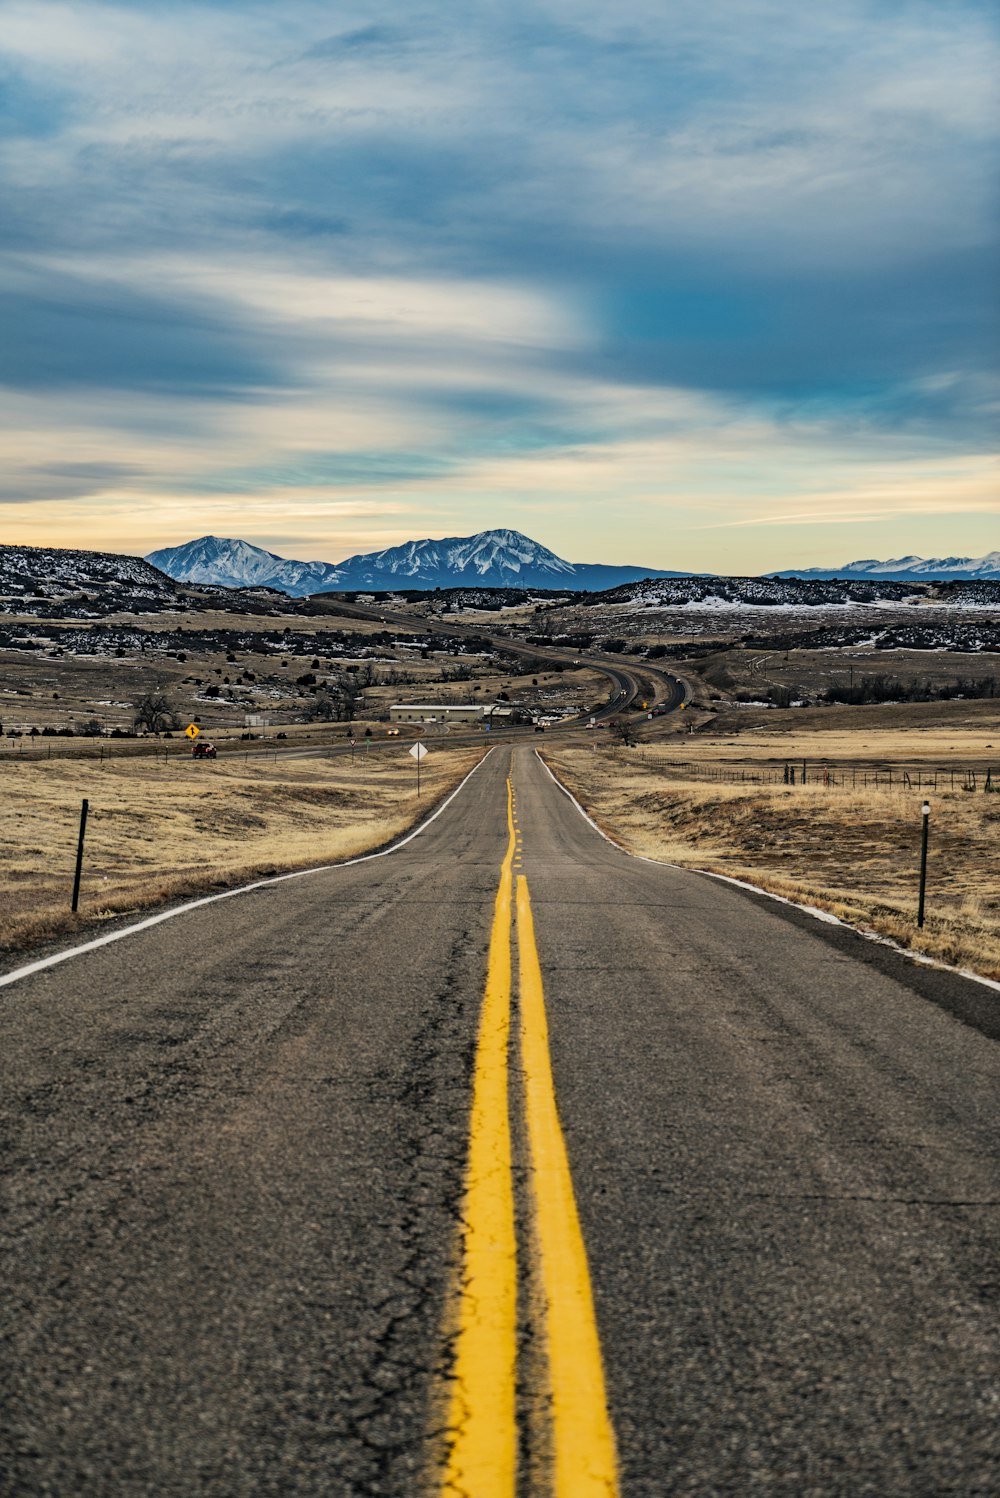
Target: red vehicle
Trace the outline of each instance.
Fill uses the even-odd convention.
[[[217,756],[217,751],[215,745],[208,741],[196,741],[192,748],[192,758],[204,758],[215,759]]]

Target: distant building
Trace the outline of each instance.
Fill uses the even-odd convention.
[[[389,709],[389,722],[407,722],[411,723],[434,722],[478,722],[487,715],[490,707],[486,704],[446,704],[442,703],[420,704],[404,704],[392,704]]]

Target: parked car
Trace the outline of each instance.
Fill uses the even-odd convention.
[[[217,750],[215,745],[209,741],[197,740],[192,747],[192,757],[198,759],[206,758],[214,760],[217,756]]]

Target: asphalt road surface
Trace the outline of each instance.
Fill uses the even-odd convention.
[[[496,748],[432,825],[396,853],[220,899],[0,986],[4,1159],[1,1492],[17,1495],[198,1495],[539,1495],[985,1495],[1000,1492],[997,992],[908,961],[851,933],[709,879],[627,858],[595,833],[529,749]]]

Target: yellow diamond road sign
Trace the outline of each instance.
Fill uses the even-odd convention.
[[[199,727],[196,724],[192,723],[187,726],[185,733],[189,738],[194,739],[199,735],[200,731]]]

